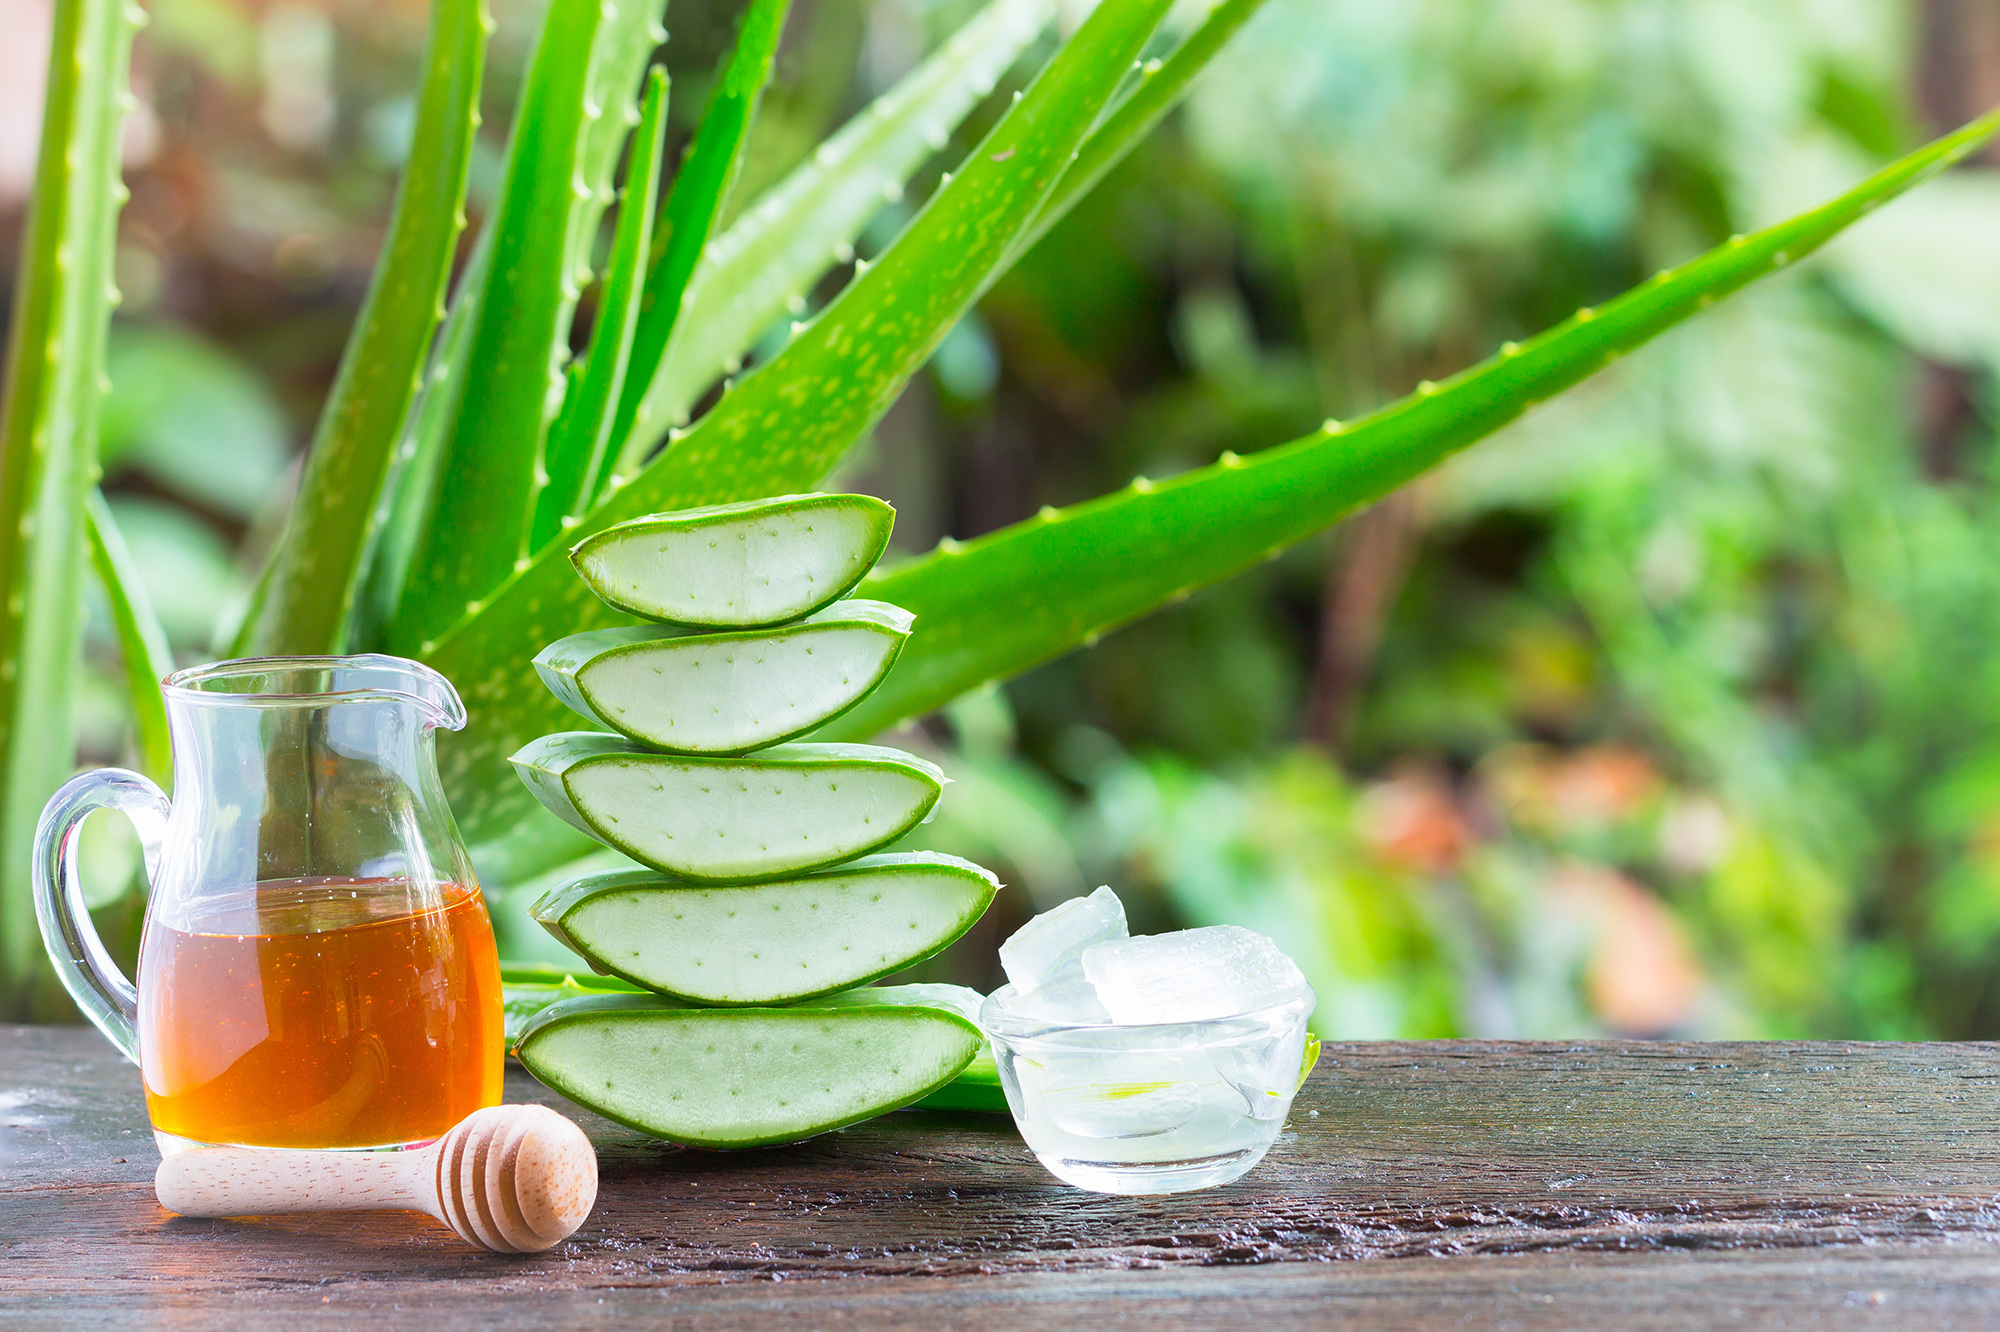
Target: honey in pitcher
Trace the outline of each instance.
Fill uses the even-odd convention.
[[[149,923],[142,945],[139,1048],[150,1117],[156,1131],[201,1143],[310,1148],[387,1146],[435,1139],[472,1111],[500,1100],[503,1053],[502,1004],[496,946],[479,892],[456,884],[418,889],[400,881],[315,879],[269,882],[216,898],[193,920]]]

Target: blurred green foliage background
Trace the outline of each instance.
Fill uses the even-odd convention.
[[[922,841],[991,863],[1013,887],[970,937],[921,971],[991,988],[994,945],[1032,912],[1103,881],[1125,896],[1137,929],[1229,921],[1264,929],[1297,957],[1320,993],[1323,1035],[2000,1036],[2000,175],[1988,160],[1901,200],[1807,265],[1729,302],[1316,543],[930,721],[899,742],[931,749],[959,780]],[[1885,158],[2000,101],[2000,8],[1965,0],[1269,0],[1175,116],[988,296],[834,484],[891,498],[908,551],[1303,432],[1403,393],[1725,238],[1830,195]],[[155,0],[139,44],[104,442],[108,494],[181,659],[212,656],[282,518],[298,457],[364,288],[409,135],[425,12],[419,0]],[[960,0],[798,0],[737,200],[754,195],[970,12]],[[0,99],[0,255],[16,251],[40,97],[38,40],[9,52]],[[535,13],[533,0],[499,0],[472,208],[488,203]],[[696,115],[741,8],[732,0],[674,0],[666,54],[680,115]],[[82,763],[124,762],[130,743],[115,640],[101,612],[92,623]],[[136,854],[120,824],[92,822],[91,890],[105,920],[137,921]],[[519,911],[540,886],[489,874],[506,952],[563,959]],[[46,38],[47,0],[0,0],[0,29]]]

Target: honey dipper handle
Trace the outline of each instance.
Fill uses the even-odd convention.
[[[163,1208],[189,1217],[221,1217],[316,1211],[401,1209],[439,1216],[436,1179],[436,1148],[405,1152],[322,1152],[211,1147],[185,1150],[164,1158],[155,1175],[156,1194]]]

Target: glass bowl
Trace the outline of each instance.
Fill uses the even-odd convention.
[[[981,1008],[981,1024],[992,1042],[1001,1082],[1018,1129],[1040,1162],[1063,1181],[1091,1191],[1131,1195],[1164,1194],[1210,1187],[1236,1180],[1261,1161],[1281,1129],[1297,1088],[1314,997],[1309,987],[1273,1006],[1225,1018],[1155,1025],[1059,1022],[1024,1014],[1009,1007],[1016,992],[1011,985],[994,992]]]

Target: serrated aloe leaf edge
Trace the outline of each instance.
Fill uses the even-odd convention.
[[[769,80],[790,0],[752,0],[727,68],[713,90],[662,213],[637,304],[632,359],[635,371],[622,386],[608,438],[627,440],[646,393],[667,353],[688,297],[690,283],[738,171],[758,103]],[[608,465],[593,481],[584,498],[594,501],[610,471]]]
[[[506,179],[493,220],[488,284],[500,283],[504,298],[476,302],[454,413],[447,427],[431,511],[423,524],[408,582],[389,628],[391,643],[407,645],[450,623],[512,570],[527,546],[547,435],[564,399],[570,318],[589,275],[589,248],[606,204],[619,148],[637,120],[635,102],[644,65],[657,42],[664,0],[554,0],[543,24],[512,128]]]
[[[802,311],[804,295],[830,268],[854,259],[853,243],[869,221],[901,190],[919,165],[947,144],[951,132],[1041,29],[1055,10],[1051,0],[993,0],[935,53],[821,145],[812,155],[708,244],[685,290],[677,325],[684,333],[670,342],[639,400],[617,467],[621,477],[636,473],[671,428],[684,424],[698,397],[721,375],[735,372],[751,344],[790,307]]]
[[[631,160],[604,283],[604,290],[588,353],[580,365],[573,363],[561,410],[552,426],[544,452],[546,480],[535,497],[528,549],[539,549],[584,511],[609,474],[613,417],[627,374],[640,314],[640,284],[654,216],[654,199],[661,171],[669,87],[665,71],[655,68],[648,77],[639,123],[632,140]]]
[[[831,726],[822,738],[866,735],[936,707],[985,682],[1017,673],[1263,560],[1388,492],[1737,289],[1799,260],[1882,203],[1963,157],[2000,127],[1999,111],[1893,164],[1827,205],[1752,235],[1740,236],[1522,344],[1509,344],[1490,360],[1351,423],[1332,422],[1309,436],[1246,458],[1227,455],[1217,464],[1157,482],[1141,478],[1120,492],[1029,520],[969,543],[946,542],[929,555],[870,577],[863,590],[914,612],[922,626],[884,686]]]

